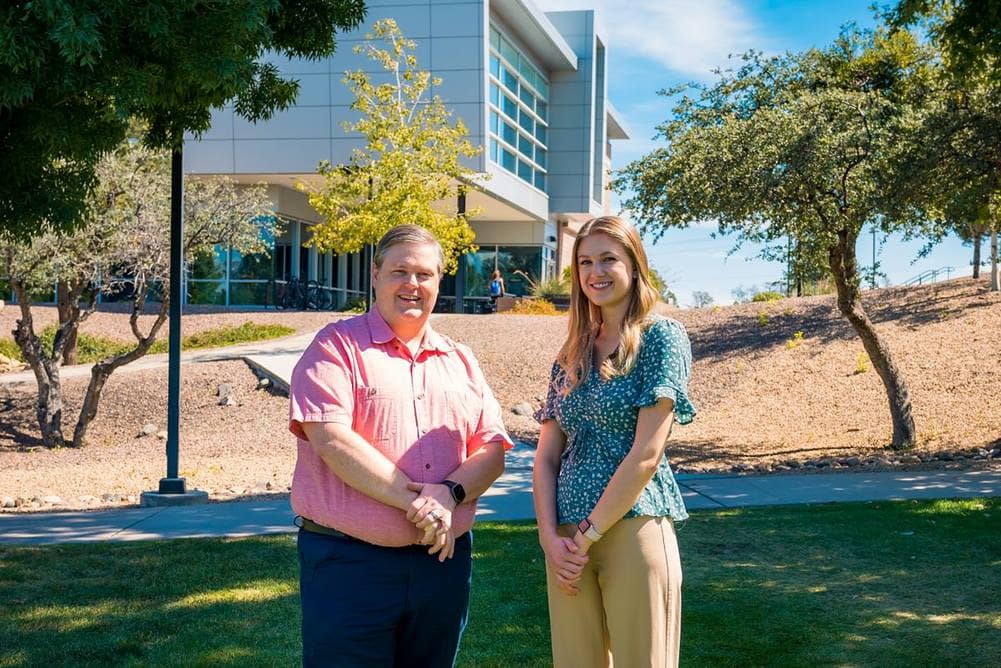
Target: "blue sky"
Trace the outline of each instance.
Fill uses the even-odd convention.
[[[613,166],[620,167],[642,156],[660,143],[653,139],[655,126],[670,117],[670,102],[655,91],[692,80],[712,81],[712,67],[728,67],[728,55],[754,49],[769,52],[798,51],[831,43],[845,23],[854,22],[864,27],[874,24],[868,0],[581,0],[535,0],[546,11],[593,7],[607,40],[609,96],[631,130],[632,139],[613,143]],[[734,288],[761,287],[782,277],[783,265],[755,259],[757,250],[747,245],[731,255],[735,237],[713,239],[710,235],[716,226],[708,223],[682,230],[670,230],[658,243],[648,246],[651,263],[667,280],[683,305],[691,305],[693,290],[709,291],[717,304],[732,304]],[[970,275],[972,250],[953,237],[942,243],[926,258],[916,258],[923,241],[904,242],[898,237],[877,244],[878,259],[891,284],[899,284],[928,269],[952,266],[957,270],[952,275]],[[871,264],[872,236],[864,234],[858,243],[860,264]]]

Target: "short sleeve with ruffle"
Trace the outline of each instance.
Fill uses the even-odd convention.
[[[687,393],[692,363],[691,345],[683,325],[673,319],[657,318],[646,328],[635,368],[639,373],[639,382],[634,405],[640,407],[653,405],[661,398],[673,399],[675,419],[681,424],[689,424],[697,412]]]

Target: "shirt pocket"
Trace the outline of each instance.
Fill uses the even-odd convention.
[[[403,398],[385,387],[371,386],[358,387],[355,396],[355,410],[353,424],[354,431],[386,455],[400,454],[394,451],[397,446],[404,405]]]

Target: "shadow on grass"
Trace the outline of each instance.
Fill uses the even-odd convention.
[[[1001,648],[1001,501],[969,500],[799,506],[697,512],[678,529],[685,574],[682,655],[685,666],[928,665],[995,665]],[[0,548],[0,665],[296,665],[299,661],[300,646],[295,545],[291,535],[237,540],[188,540],[148,543]],[[480,667],[551,664],[543,562],[533,523],[480,523],[474,539],[474,582],[469,624],[464,635],[458,665]]]

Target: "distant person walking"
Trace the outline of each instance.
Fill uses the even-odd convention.
[[[489,287],[491,303],[493,310],[496,311],[497,305],[497,301],[505,292],[505,287],[504,280],[500,271],[499,270],[495,270],[492,275]]]
[[[614,216],[592,219],[582,227],[574,243],[569,334],[553,366],[548,395],[535,417],[542,423],[533,473],[534,499],[540,541],[545,554],[554,665],[558,668],[677,666],[679,661],[682,573],[674,523],[688,516],[664,450],[674,422],[690,423],[696,412],[686,393],[691,365],[690,343],[681,323],[650,313],[658,298],[650,280],[646,255],[636,229]]]

